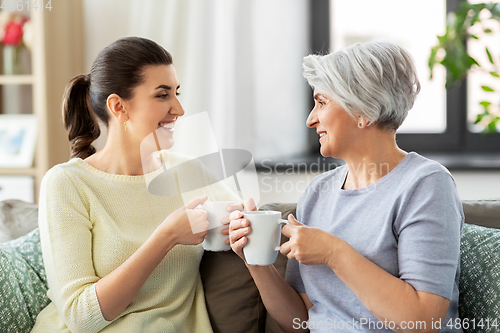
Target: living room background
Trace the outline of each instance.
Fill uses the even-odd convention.
[[[339,31],[340,18],[353,22],[364,18],[345,6],[353,3],[340,0],[148,0],[72,0],[71,8],[57,0],[53,0],[53,9],[64,10],[64,20],[55,20],[53,16],[46,15],[46,22],[53,30],[45,33],[53,37],[46,46],[47,58],[51,59],[52,65],[46,68],[48,72],[47,88],[52,90],[48,110],[59,110],[65,83],[78,73],[89,71],[91,64],[101,49],[118,38],[134,35],[153,39],[172,53],[181,84],[181,100],[187,115],[208,111],[219,148],[239,148],[249,150],[261,165],[259,176],[261,191],[261,204],[272,202],[295,202],[313,177],[324,170],[310,164],[318,158],[316,146],[317,136],[305,127],[305,120],[311,107],[311,91],[302,77],[302,58],[310,52],[325,52],[346,46],[346,36],[354,43],[359,36],[351,31]],[[476,161],[465,155],[457,158],[478,164],[475,169],[451,168],[462,199],[491,199],[500,197],[500,178],[499,157],[493,152]],[[328,3],[330,25],[329,40],[312,45],[316,14],[311,9],[313,3]],[[439,116],[429,119],[416,118],[420,132],[437,131]],[[62,128],[59,111],[50,111],[49,132],[62,132]],[[390,0],[385,0],[383,4],[370,9],[371,17],[387,15]],[[70,158],[65,145],[55,153],[59,157],[49,160],[60,163]],[[428,0],[419,4],[432,3],[434,8],[451,0]],[[376,27],[371,37],[386,38]],[[104,130],[102,136],[95,145],[102,148],[106,135]],[[355,3],[361,8],[367,4],[361,0]],[[305,163],[306,168],[296,168],[297,163]],[[403,19],[395,18],[394,24],[402,24]],[[436,102],[436,110],[442,107],[442,102]],[[440,80],[432,82],[435,90]],[[61,38],[52,31],[57,31],[65,37]],[[67,72],[60,72],[63,66]],[[182,146],[182,139],[176,143]],[[266,161],[267,169],[261,162]],[[420,73],[421,78],[428,73]]]
[[[442,133],[446,126],[446,92],[444,88],[444,70],[437,68],[432,81],[428,79],[427,57],[436,35],[444,32],[447,6],[455,0],[429,0],[413,3],[411,12],[420,12],[407,18],[408,8],[393,0],[378,1],[376,5],[366,0],[349,1],[339,0],[260,0],[249,2],[242,0],[227,1],[223,0],[118,1],[106,1],[106,8],[97,0],[85,0],[84,5],[86,40],[86,65],[87,69],[99,50],[113,40],[124,35],[138,35],[154,39],[172,52],[181,82],[182,100],[187,115],[208,110],[219,147],[236,147],[250,150],[258,162],[267,161],[274,171],[261,166],[259,174],[261,193],[261,204],[278,201],[295,202],[313,177],[319,172],[313,166],[302,170],[294,166],[301,162],[301,157],[311,153],[311,145],[316,146],[316,133],[311,136],[305,126],[305,119],[311,107],[311,91],[302,78],[302,58],[310,52],[322,52],[333,51],[357,41],[382,38],[405,44],[417,58],[420,78],[425,84],[415,110],[400,133]],[[456,168],[451,170],[456,180],[462,199],[487,199],[500,197],[500,171],[495,169],[467,170]],[[320,9],[328,8],[329,22],[329,40],[312,43],[315,16],[313,4]],[[424,27],[418,24],[418,17],[425,15],[433,21]],[[354,7],[367,8],[368,16],[352,11]],[[390,26],[407,24],[397,31]],[[376,23],[382,20],[389,21],[384,25]],[[217,87],[214,91],[206,86]]]

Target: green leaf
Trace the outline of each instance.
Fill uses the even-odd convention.
[[[490,74],[491,75],[494,77],[498,77],[496,78],[500,77],[500,75],[496,72],[491,71]]]
[[[446,35],[442,35],[444,36],[437,36],[439,42],[442,43],[446,42],[448,38],[448,36]]]
[[[475,124],[477,124],[483,120],[483,118],[489,116],[490,114],[486,108],[484,109],[486,110],[482,113],[477,115],[476,119],[474,123]]]
[[[493,121],[489,123],[487,127],[487,133],[495,133],[496,131],[496,123],[497,122]]]
[[[493,58],[488,48],[486,47],[485,49],[489,60],[490,62],[490,63],[494,64]]]
[[[493,103],[487,101],[483,101],[478,104],[482,105],[486,110],[486,108]]]
[[[428,60],[428,66],[430,70],[430,77],[429,77],[432,81],[433,75],[433,70],[435,63],[436,65],[436,60],[438,49],[440,47],[436,46],[431,49],[431,53]]]
[[[472,57],[468,55],[466,57],[469,67],[473,65],[478,65],[476,66],[481,67],[479,63]]]
[[[490,88],[492,87],[484,86],[485,85],[481,86],[482,89],[487,92],[494,92],[494,89]]]
[[[472,35],[468,35],[472,38],[477,40],[480,38],[475,35],[471,34]]]
[[[492,30],[488,28],[486,29],[484,29],[484,33],[492,33]]]
[[[478,114],[475,121],[474,120],[474,124],[478,124],[484,117],[484,114]]]

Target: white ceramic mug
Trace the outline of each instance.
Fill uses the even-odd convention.
[[[228,228],[228,225],[223,225],[221,221],[224,218],[229,216],[230,212],[227,211],[227,207],[237,202],[225,201],[207,201],[202,205],[202,209],[204,209],[208,214],[207,219],[209,223],[207,234],[202,244],[204,249],[208,251],[226,251],[231,249],[230,245],[226,243],[227,238],[228,240],[228,235],[223,235],[222,232],[223,229]]]
[[[264,266],[273,264],[276,260],[280,248],[281,234],[281,226],[289,222],[281,218],[281,212],[277,211],[251,211],[249,212],[244,212],[243,217],[249,221],[250,228],[250,232],[247,236],[247,243],[243,246],[243,251],[246,261],[250,265],[255,265]]]

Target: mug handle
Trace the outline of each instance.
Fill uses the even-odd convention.
[[[278,224],[283,225],[290,223],[288,221],[288,220],[283,219],[279,219],[278,222]],[[278,247],[275,247],[275,251],[279,251],[280,250],[280,246],[276,246]]]

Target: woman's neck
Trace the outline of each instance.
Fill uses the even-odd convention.
[[[348,190],[357,189],[369,186],[377,181],[386,175],[391,171],[403,160],[407,153],[399,148],[396,143],[394,133],[387,132],[375,129],[366,132],[363,138],[353,145],[349,152],[344,159],[348,168],[348,173],[342,189]]]
[[[144,174],[140,151],[140,146],[134,145],[123,140],[114,139],[112,136],[108,136],[108,139],[104,148],[103,149],[88,157],[85,161],[94,167],[104,172],[112,174],[137,176]]]

